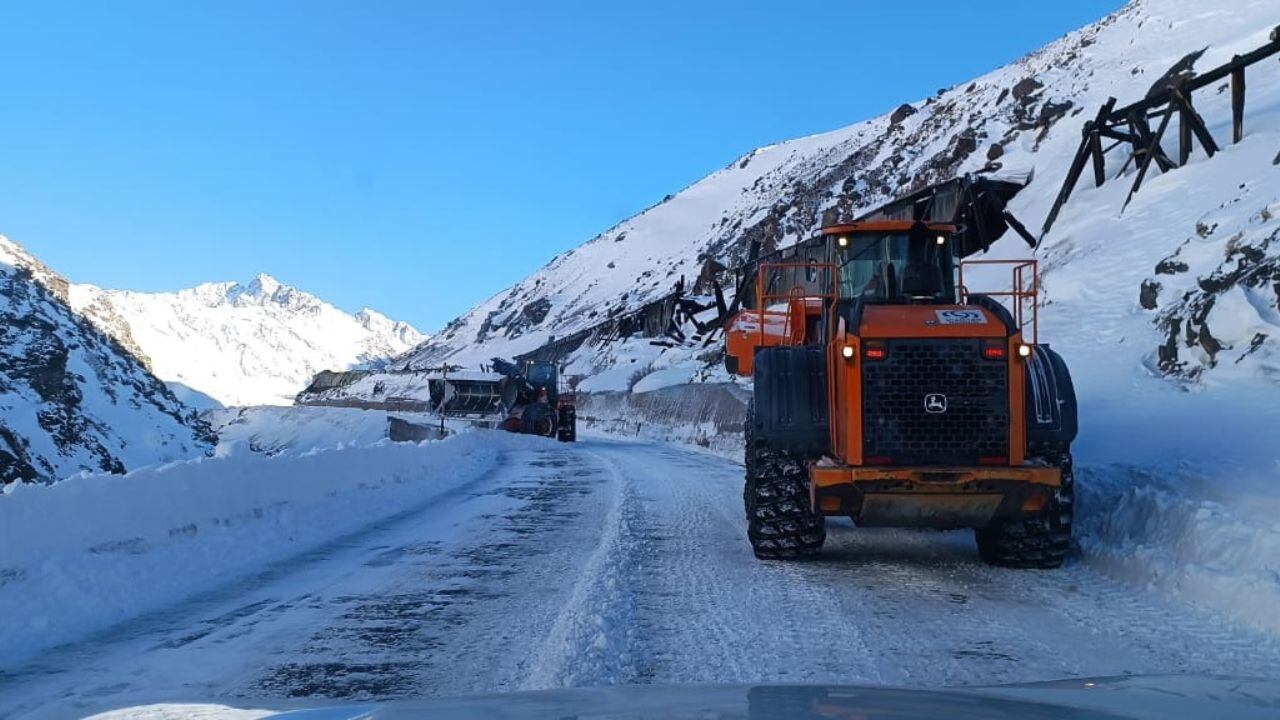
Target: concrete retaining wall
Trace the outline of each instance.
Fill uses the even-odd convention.
[[[741,433],[747,403],[750,397],[750,388],[728,383],[679,385],[636,394],[621,392],[578,394],[578,416],[580,427],[586,430],[624,437],[635,437],[692,444],[733,459],[740,459],[742,450]]]

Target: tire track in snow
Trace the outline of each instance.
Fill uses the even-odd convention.
[[[599,546],[593,539],[615,496],[605,470],[562,445],[551,443],[533,452],[509,454],[500,479],[477,498],[490,507],[459,524],[456,540],[432,555],[398,561],[395,580],[372,592],[339,599],[346,609],[330,626],[320,629],[300,648],[285,653],[288,663],[257,687],[273,694],[298,690],[337,698],[350,696],[349,687],[364,696],[379,698],[464,694],[517,689],[572,592],[563,578],[572,577]]]
[[[585,563],[566,604],[559,613],[549,633],[529,664],[530,670],[523,684],[524,689],[537,689],[627,683],[633,674],[630,649],[635,600],[631,580],[634,540],[631,529],[635,513],[635,493],[626,476],[610,461],[594,452],[583,450],[583,454],[607,468],[613,488],[613,501],[606,514],[597,546]]]
[[[1280,662],[1280,649],[1275,641],[1174,604],[1157,594],[1114,582],[1076,559],[1058,571],[1026,571],[989,567],[979,562],[967,533],[940,533],[859,529],[843,523],[832,529],[823,561],[795,566],[813,585],[829,587],[837,609],[864,624],[875,644],[886,682],[907,685],[956,685],[1030,681],[1064,677],[1185,672],[1247,676]]]
[[[828,588],[805,581],[794,564],[757,562],[746,543],[741,503],[741,467],[717,458],[661,446],[646,446],[647,463],[627,463],[624,456],[615,460],[635,476],[635,485],[643,490],[640,520],[636,527],[646,543],[637,574],[643,593],[637,609],[637,682],[798,682],[836,677],[874,682],[881,676],[859,626],[840,614],[826,612]],[[825,642],[840,650],[826,653],[820,645]],[[613,452],[626,451],[626,446],[613,446]]]
[[[827,549],[819,560],[802,564],[755,561],[747,545],[740,503],[740,466],[693,452],[659,445],[608,444],[598,450],[631,477],[640,501],[631,529],[637,537],[635,624],[632,647],[637,682],[850,682],[865,681],[918,686],[1010,682],[1094,675],[1178,672],[1248,674],[1280,664],[1280,649],[1274,641],[1180,606],[1144,589],[1116,583],[1076,558],[1060,571],[1040,572],[993,568],[980,563],[970,533],[864,529],[837,518],[830,523]]]

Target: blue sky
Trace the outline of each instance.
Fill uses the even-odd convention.
[[[353,311],[365,304],[430,331],[593,235],[760,145],[844,126],[993,69],[1121,6],[1121,0],[916,2],[452,2],[221,0],[217,2],[0,2],[0,230],[73,280],[149,292],[269,273]]]

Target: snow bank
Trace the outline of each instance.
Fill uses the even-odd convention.
[[[205,414],[218,436],[221,445],[243,442],[255,451],[273,455],[284,452],[298,453],[321,449],[372,445],[384,441],[388,435],[388,418],[394,416],[413,423],[433,426],[439,423],[439,418],[424,414],[332,407],[300,406],[290,407],[256,406],[245,408],[230,408],[210,411]],[[465,424],[457,423],[450,426],[461,429]]]
[[[441,495],[481,476],[496,463],[502,448],[537,440],[476,431],[435,443],[380,445],[265,457],[240,444],[220,447],[218,456],[139,470],[125,475],[80,475],[51,486],[11,485],[0,497],[0,605],[19,609],[0,624],[0,667],[12,667],[43,649],[77,639],[143,613],[164,607],[206,590],[221,587],[269,563],[291,557],[387,517],[430,503]]]
[[[1081,511],[1077,536],[1087,561],[1138,585],[1156,588],[1181,600],[1207,609],[1268,632],[1280,634],[1280,529],[1275,520],[1280,503],[1275,492],[1242,494],[1216,501],[1205,496],[1212,494],[1229,495],[1240,486],[1228,480],[1225,485],[1190,468],[1178,473],[1130,466],[1108,466],[1089,469],[1088,482],[1081,484]],[[1219,483],[1216,493],[1210,487]]]
[[[687,384],[691,378],[692,372],[687,366],[657,370],[645,376],[631,388],[633,393],[643,393],[674,386]]]
[[[1273,435],[1280,418],[1276,390],[1240,381],[1235,387],[1183,392],[1156,378],[1132,379],[1126,392],[1107,398],[1092,394],[1082,397],[1082,436],[1076,448],[1079,499],[1076,535],[1085,561],[1124,581],[1159,590],[1176,599],[1208,610],[1222,617],[1274,634],[1280,634],[1280,509],[1280,452]]]

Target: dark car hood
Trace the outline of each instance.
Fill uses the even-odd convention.
[[[274,716],[291,720],[385,720],[477,718],[508,720],[531,718],[621,719],[692,718],[700,719],[741,718],[765,720],[799,719],[918,720],[983,718],[989,720],[1009,718],[1053,720],[1071,718],[1280,718],[1280,681],[1194,676],[1144,676],[1134,677],[1081,679],[1029,684],[931,690],[843,685],[633,686],[557,690],[455,698],[338,706],[298,710]]]

